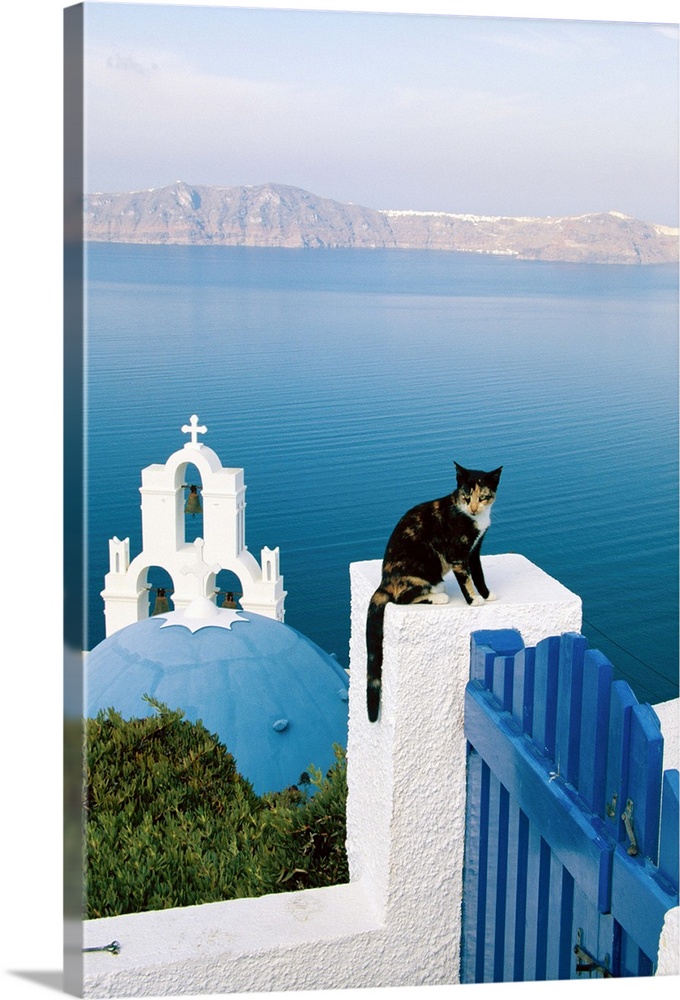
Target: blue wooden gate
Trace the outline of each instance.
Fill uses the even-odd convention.
[[[598,651],[589,649],[583,636],[572,633],[546,639],[533,648],[525,648],[518,631],[502,630],[474,632],[471,645],[471,678],[466,690],[465,729],[468,742],[468,769],[461,982],[533,981],[602,976],[642,976],[654,973],[665,911],[678,904],[678,770],[662,772],[662,739],[657,716],[649,705],[639,704],[626,682],[612,679],[613,665]]]

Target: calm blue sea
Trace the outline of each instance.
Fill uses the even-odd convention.
[[[247,544],[256,555],[263,545],[281,546],[287,620],[347,665],[349,634],[349,562],[381,557],[392,526],[408,507],[451,491],[454,461],[477,469],[505,466],[485,552],[520,552],[584,598],[585,635],[608,656],[642,701],[662,701],[678,694],[678,290],[676,268],[550,264],[440,252],[361,250],[295,250],[90,244],[86,270],[89,646],[104,638],[103,585],[110,536],[130,537],[133,556],[141,547],[139,491],[141,468],[165,460],[187,440],[179,429],[194,412],[209,429],[204,439],[228,466],[244,467],[247,486]]]

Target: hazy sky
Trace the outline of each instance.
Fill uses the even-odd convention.
[[[101,3],[86,3],[86,188],[90,191],[127,191],[160,186],[181,179],[193,184],[250,185],[272,181],[299,186],[324,196],[374,207],[515,215],[558,215],[613,210],[669,225],[678,225],[678,27],[629,23],[393,14],[345,13]]]

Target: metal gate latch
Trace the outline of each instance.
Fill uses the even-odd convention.
[[[633,805],[633,800],[627,799],[626,807],[621,817],[624,824],[628,838],[630,842],[627,852],[630,856],[634,856],[638,854],[638,849],[632,823]]]
[[[610,956],[605,954],[604,964],[600,963],[594,956],[581,946],[582,929],[580,927],[577,932],[577,942],[573,949],[577,959],[576,968],[576,975],[586,973],[590,975],[594,973],[604,978],[613,978],[613,974],[609,969]]]

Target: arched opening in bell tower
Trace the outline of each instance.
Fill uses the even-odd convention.
[[[237,575],[231,571],[227,570],[221,570],[216,574],[214,586],[217,592],[215,600],[218,607],[223,607],[240,609],[241,605],[240,600],[242,596],[243,588],[241,583]]]
[[[174,591],[174,586],[171,575],[161,566],[150,566],[147,571],[147,585],[149,593],[149,602],[148,613],[149,617],[174,611],[173,595]]]
[[[187,463],[182,474],[182,499],[183,509],[184,539],[185,543],[191,543],[200,537],[204,537],[204,527],[202,489],[202,482],[201,475],[197,467],[191,463]]]

